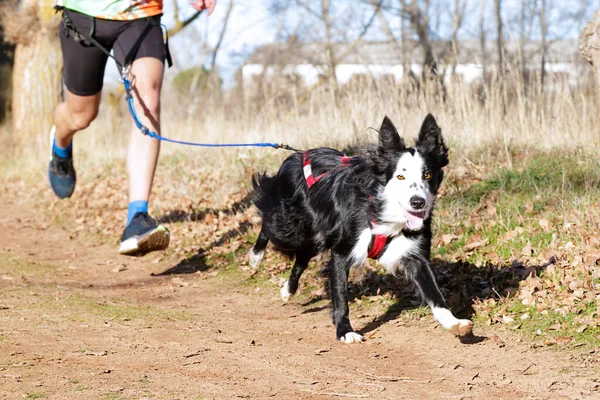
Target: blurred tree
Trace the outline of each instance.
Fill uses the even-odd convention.
[[[545,68],[546,60],[548,48],[547,40],[548,34],[548,29],[546,13],[547,12],[546,7],[547,7],[546,0],[541,0],[540,12],[541,44],[541,51],[542,55],[541,60],[541,70],[540,74],[541,80],[541,88],[543,91],[546,73]]]
[[[22,0],[20,10],[14,10],[12,17],[15,21],[11,24],[19,33],[11,32],[16,42],[12,83],[13,87],[12,104],[12,131],[17,143],[23,145],[36,136],[48,132],[52,124],[52,113],[61,96],[62,84],[62,62],[57,27],[60,19],[53,9],[55,0]]]
[[[485,12],[486,7],[485,6],[486,0],[479,0],[479,12],[480,10],[479,19],[480,28],[479,31],[479,41],[481,56],[482,72],[482,76],[485,78],[487,67],[486,38]]]
[[[587,23],[581,33],[579,39],[579,49],[584,59],[592,64],[595,72],[596,94],[596,101],[600,106],[600,10],[594,16],[592,21]]]
[[[497,63],[497,68],[498,70],[497,75],[500,80],[500,83],[503,84],[503,80],[505,71],[504,52],[504,36],[503,32],[502,9],[502,0],[494,0],[495,9],[495,13],[497,33],[497,54],[498,58]]]
[[[173,86],[176,91],[182,94],[193,95],[198,91],[202,92],[207,90],[219,97],[222,93],[222,79],[213,71],[202,66],[199,66],[186,69],[181,71],[173,79]]]
[[[309,93],[317,87],[326,84],[333,96],[333,100],[337,103],[339,94],[336,72],[337,66],[341,63],[351,54],[355,53],[358,46],[363,40],[373,25],[384,0],[379,0],[363,2],[357,1],[350,2],[339,0],[322,0],[318,3],[305,0],[297,0],[290,2],[280,2],[272,0],[269,9],[272,15],[277,17],[280,22],[276,39],[288,44],[288,50],[273,57],[269,62],[278,66],[280,70],[288,63],[289,59],[295,54],[306,59],[306,61],[324,66],[322,79],[308,90]],[[318,47],[317,51],[312,54],[306,54],[301,52],[302,44],[311,43]]]
[[[0,124],[4,121],[10,108],[12,88],[12,72],[14,57],[14,45],[6,42],[4,31],[0,23]]]
[[[452,68],[452,73],[454,77],[456,72],[456,68],[458,61],[459,51],[458,36],[458,32],[463,22],[466,8],[467,4],[467,0],[454,0],[453,16],[452,31],[452,40],[451,38],[453,56],[451,64]]]
[[[423,68],[423,78],[432,78],[438,76],[437,66],[430,38],[429,10],[431,5],[430,0],[423,0],[423,9],[418,5],[416,0],[408,2],[405,0],[401,0],[403,10],[408,14],[411,27],[416,34],[420,45],[424,53]]]

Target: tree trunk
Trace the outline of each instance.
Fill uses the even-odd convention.
[[[451,65],[452,63],[452,78],[455,79],[456,75],[456,69],[458,62],[459,53],[458,40],[458,32],[462,24],[465,12],[466,6],[467,1],[460,2],[460,0],[455,0],[454,5],[453,18],[452,37],[451,41],[452,43],[452,47],[453,55]]]
[[[12,74],[13,66],[14,46],[4,42],[4,35],[0,26],[0,123],[3,123],[7,117],[10,106],[12,91]]]
[[[502,80],[504,76],[505,67],[504,58],[504,49],[503,30],[503,26],[501,12],[501,0],[495,0],[495,9],[497,28],[497,41],[498,63],[498,77]]]
[[[62,85],[62,61],[57,26],[60,18],[53,10],[55,0],[23,0],[20,13],[34,13],[37,25],[30,26],[28,38],[21,43],[16,44],[13,77],[13,88],[15,88],[12,98],[12,106],[13,134],[17,143],[22,147],[26,145],[30,139],[39,135],[48,132],[53,122],[53,110],[61,99]]]
[[[409,13],[410,23],[412,28],[416,33],[424,54],[424,59],[423,78],[428,79],[434,78],[438,75],[437,64],[434,57],[431,43],[429,40],[429,20],[426,14],[424,16],[415,0],[405,6],[405,10]],[[429,5],[429,1],[426,1],[425,6],[427,11]]]
[[[526,5],[527,5],[525,0],[523,0],[521,4],[520,16],[519,23],[519,42],[518,61],[522,79],[525,79],[525,68],[524,55],[526,34],[525,33],[526,9]]]
[[[581,33],[579,39],[579,49],[584,59],[592,64],[595,73],[596,89],[596,101],[598,106],[600,107],[600,10],[594,16],[593,20],[587,23]]]
[[[486,41],[485,18],[485,0],[479,0],[480,12],[480,36],[479,40],[481,56],[482,70],[482,75],[485,83],[485,77],[487,66]]]
[[[545,71],[545,67],[547,51],[547,30],[546,7],[546,0],[541,0],[540,18],[541,34],[541,45],[542,49],[541,68],[541,88],[542,92],[544,91],[545,75],[546,75]]]
[[[411,65],[411,52],[409,48],[410,33],[407,28],[406,23],[407,8],[405,0],[401,0],[401,41],[402,53],[403,75],[403,80],[405,83],[408,82],[412,74]]]
[[[336,67],[337,67],[336,58],[334,51],[332,39],[332,30],[330,16],[330,0],[321,0],[321,17],[324,25],[326,36],[325,51],[326,51],[328,66],[328,72],[327,76],[330,87],[333,93],[334,100],[337,107],[339,100],[339,89],[337,84]]]

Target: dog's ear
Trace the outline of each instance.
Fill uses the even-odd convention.
[[[441,130],[437,124],[435,119],[432,114],[428,114],[425,119],[421,127],[419,135],[415,145],[424,153],[431,154],[440,168],[445,166],[449,163],[448,156],[448,149],[443,140]]]
[[[405,145],[403,139],[399,135],[394,125],[390,119],[385,115],[381,127],[379,131],[379,137],[378,154],[386,158],[390,158],[388,156],[404,149]]]

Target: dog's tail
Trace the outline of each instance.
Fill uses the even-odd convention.
[[[253,189],[251,197],[252,201],[259,211],[262,216],[268,215],[273,209],[274,205],[274,185],[275,177],[270,177],[263,173],[257,173],[252,176],[252,185]]]

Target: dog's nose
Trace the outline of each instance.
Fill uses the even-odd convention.
[[[424,199],[418,196],[414,196],[410,198],[410,203],[413,208],[417,210],[420,210],[424,208],[426,203]]]

